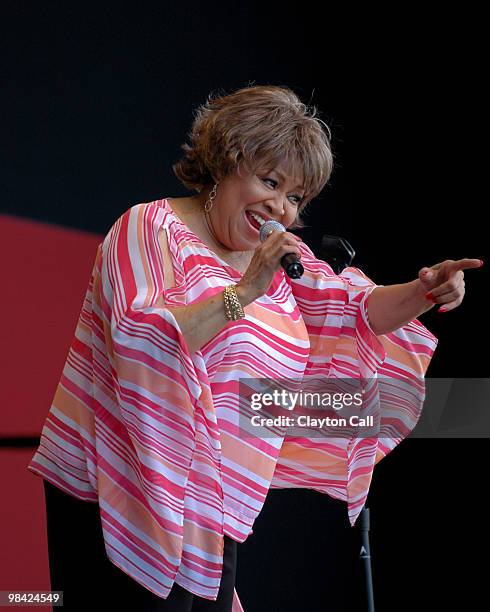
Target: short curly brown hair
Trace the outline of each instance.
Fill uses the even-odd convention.
[[[282,163],[290,176],[303,176],[305,192],[293,226],[297,228],[304,227],[300,214],[309,202],[320,193],[329,180],[333,167],[333,156],[330,143],[331,138],[330,129],[317,115],[317,108],[306,106],[290,88],[282,86],[264,85],[246,87],[229,94],[209,94],[206,103],[197,108],[191,130],[188,135],[191,144],[180,145],[185,155],[172,168],[179,181],[188,189],[200,192],[203,187],[211,185],[236,171],[240,173],[241,163],[251,173],[261,170],[270,170]]]

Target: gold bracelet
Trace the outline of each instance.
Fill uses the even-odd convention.
[[[234,321],[245,317],[244,311],[240,302],[234,285],[229,285],[224,288],[224,294],[223,292],[224,299],[225,313],[228,320],[232,320]]]

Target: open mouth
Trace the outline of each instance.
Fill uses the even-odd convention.
[[[250,211],[245,211],[246,217],[249,223],[255,230],[260,231],[260,226],[261,228],[262,223],[257,220],[253,214],[252,215]]]

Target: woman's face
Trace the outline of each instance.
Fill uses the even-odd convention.
[[[213,207],[208,214],[208,219],[214,233],[224,247],[233,251],[246,251],[255,250],[260,243],[259,227],[261,223],[254,219],[250,213],[254,213],[266,221],[275,219],[287,229],[295,220],[304,192],[301,186],[301,180],[287,175],[281,166],[277,166],[274,170],[267,172],[258,170],[254,173],[246,173],[243,169],[241,177],[236,173],[222,179],[218,185]],[[206,198],[210,192],[206,190]]]

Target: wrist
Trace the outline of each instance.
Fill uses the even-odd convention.
[[[414,298],[420,308],[424,312],[429,310],[435,306],[435,303],[431,300],[425,297],[428,291],[423,285],[420,279],[416,279],[416,280],[412,282],[414,289]]]
[[[251,289],[247,284],[239,282],[235,285],[235,289],[239,300],[242,307],[244,307],[251,303],[258,297],[254,295]]]

